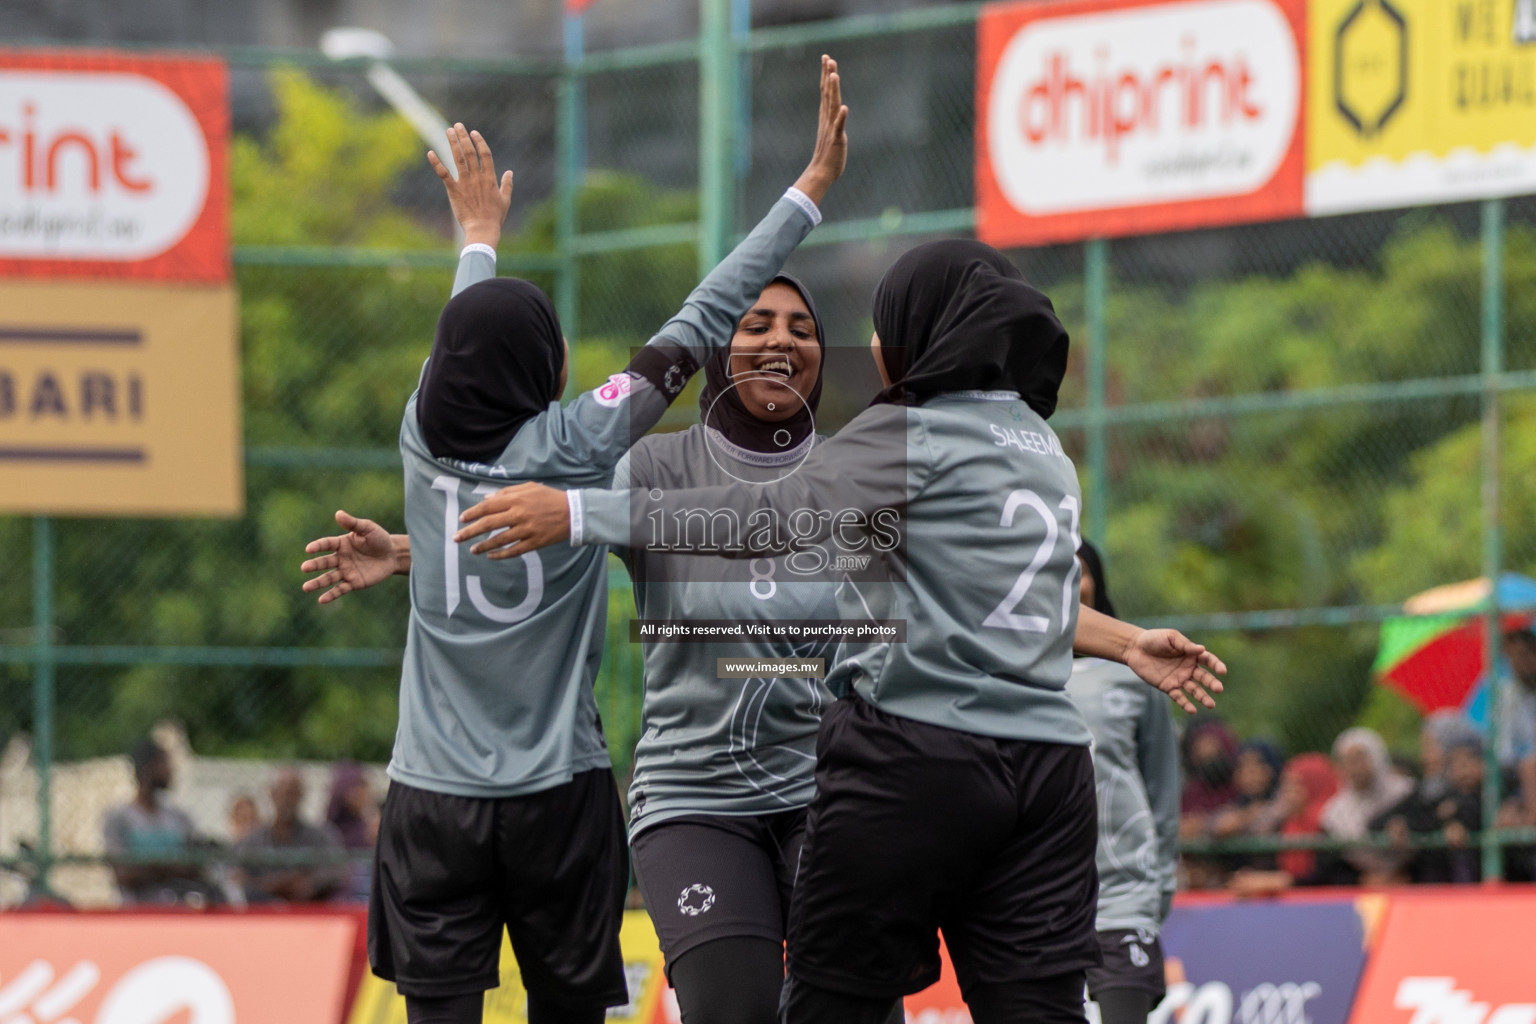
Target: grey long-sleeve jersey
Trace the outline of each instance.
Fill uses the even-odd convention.
[[[1137,928],[1155,932],[1160,928],[1163,899],[1175,890],[1179,818],[1179,751],[1168,699],[1138,678],[1128,667],[1114,662],[1088,658],[1075,660],[1066,692],[1082,712],[1093,734],[1093,757],[1099,815],[1097,862],[1100,881],[1096,926],[1099,931]]]
[[[1074,467],[1050,427],[1013,392],[968,392],[937,395],[919,407],[872,406],[809,455],[797,470],[777,482],[686,490],[582,490],[572,500],[572,544],[619,544],[677,550],[681,524],[707,521],[714,542],[691,550],[744,556],[796,552],[782,561],[790,568],[820,566],[826,557],[846,572],[837,594],[841,616],[851,620],[905,619],[906,642],[875,642],[854,654],[848,645],[826,681],[834,694],[851,688],[889,714],[983,735],[1087,746],[1092,735],[1065,691],[1077,618],[1079,490]]]
[[[405,520],[412,541],[411,610],[401,683],[399,723],[388,775],[396,781],[422,789],[465,796],[500,797],[535,792],[562,784],[578,772],[610,764],[592,691],[601,656],[606,617],[606,549],[553,548],[498,562],[473,554],[451,540],[461,510],[507,484],[533,480],[564,488],[606,485],[619,458],[659,419],[708,349],[728,342],[735,323],[813,226],[814,206],[797,193],[779,201],[745,240],[700,285],[630,367],[647,366],[647,375],[624,372],[564,407],[554,404],[522,426],[498,458],[482,464],[432,457],[417,422],[415,394],[406,405],[399,439],[405,475]],[[495,275],[492,257],[471,252],[462,259],[455,290]]]
[[[630,791],[631,833],[682,814],[763,815],[807,805],[814,794],[815,743],[822,710],[831,698],[822,680],[811,678],[717,678],[717,659],[825,659],[829,666],[839,643],[826,637],[800,641],[747,637],[719,643],[652,642],[643,645],[645,677],[641,735],[635,751],[635,773]],[[796,575],[777,556],[743,560],[712,559],[633,548],[615,548],[631,571],[639,617],[654,620],[800,621],[838,618],[836,586],[830,574]],[[776,480],[804,458],[817,439],[813,435],[794,448],[773,455],[742,449],[708,427],[698,424],[685,431],[642,438],[615,470],[613,487],[677,488],[719,485],[735,479]]]

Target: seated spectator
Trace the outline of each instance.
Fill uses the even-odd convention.
[[[1412,780],[1392,769],[1384,741],[1374,730],[1359,727],[1345,730],[1335,742],[1333,752],[1344,786],[1323,807],[1320,820],[1325,832],[1338,839],[1355,840],[1366,838],[1377,818],[1403,800],[1415,788]],[[1377,885],[1406,880],[1404,869],[1407,859],[1402,851],[1361,847],[1343,851],[1343,859],[1358,871],[1362,884]]]
[[[232,844],[237,844],[253,832],[260,824],[259,812],[254,797],[243,793],[236,796],[231,803],[229,813],[229,824],[230,840]]]
[[[130,854],[135,860],[111,863],[113,872],[124,905],[178,903],[192,893],[203,895],[206,888],[201,868],[191,864],[139,860],[143,855],[163,854],[170,858],[188,852],[196,843],[195,829],[187,814],[163,801],[163,793],[171,787],[172,773],[169,755],[150,738],[137,744],[130,755],[137,787],[134,800],[109,810],[103,820],[104,847],[108,860]]]
[[[1519,802],[1506,824],[1510,826],[1536,826],[1536,632],[1525,628],[1505,632],[1503,639],[1503,653],[1509,672],[1500,689],[1498,715],[1499,730],[1497,751],[1500,765],[1507,778],[1504,791],[1519,793]]]
[[[1215,838],[1232,838],[1268,834],[1276,794],[1285,758],[1274,745],[1264,740],[1250,740],[1238,747],[1233,774],[1234,799],[1230,804],[1214,813],[1211,819],[1210,834]],[[1230,868],[1274,868],[1273,857],[1268,855],[1239,855],[1227,858]]]
[[[1212,818],[1211,835],[1218,837],[1238,836],[1254,834],[1254,826],[1266,817],[1278,789],[1284,757],[1275,745],[1263,740],[1251,740],[1238,747],[1232,779],[1234,795],[1231,803],[1215,812]]]
[[[1185,774],[1186,779],[1181,797],[1181,838],[1201,838],[1209,835],[1213,816],[1234,801],[1236,796],[1233,777],[1238,744],[1236,736],[1225,722],[1215,717],[1194,722],[1186,731],[1182,743]]]
[[[271,786],[270,794],[273,810],[272,824],[258,827],[235,848],[238,856],[275,851],[312,850],[322,855],[319,860],[343,847],[332,830],[305,824],[298,814],[304,795],[304,783],[298,772],[291,768],[280,771]],[[281,864],[245,864],[242,871],[246,899],[252,903],[277,901],[308,902],[326,899],[341,887],[346,873],[344,864],[332,862],[305,866],[292,866]]]
[[[352,761],[342,761],[334,769],[326,819],[345,849],[353,851],[372,850],[376,842],[378,823],[378,814],[369,783],[361,766]],[[341,895],[346,899],[367,900],[371,882],[372,860],[355,860],[349,865],[348,880]]]
[[[1448,845],[1445,849],[1418,850],[1410,865],[1412,881],[1430,883],[1472,883],[1481,879],[1480,851],[1469,847],[1470,836],[1482,829],[1482,790],[1485,774],[1482,741],[1475,733],[1458,735],[1444,750],[1444,774],[1440,785],[1428,786],[1423,783],[1407,798],[1386,814],[1380,825],[1394,835],[1443,833]]]
[[[1276,834],[1287,837],[1313,836],[1322,833],[1321,818],[1323,808],[1338,790],[1338,781],[1329,757],[1319,753],[1305,753],[1292,758],[1283,769],[1277,793],[1267,812],[1256,820],[1254,826],[1256,834]],[[1276,855],[1277,871],[1239,870],[1231,879],[1230,888],[1240,895],[1269,895],[1283,891],[1295,885],[1331,884],[1353,880],[1354,874],[1346,869],[1341,872],[1342,862],[1334,855],[1306,849],[1284,850]]]
[[[1425,718],[1420,731],[1420,781],[1417,792],[1427,801],[1437,801],[1449,791],[1451,785],[1446,773],[1446,754],[1451,747],[1469,742],[1482,746],[1482,735],[1477,726],[1459,710],[1446,708],[1433,712]]]

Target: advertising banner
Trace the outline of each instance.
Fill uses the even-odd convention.
[[[238,304],[232,285],[198,286],[160,284],[0,281],[0,514],[237,515],[244,503],[236,342]]]
[[[174,1021],[213,1024],[278,1021],[287,1024],[333,1024],[340,1017],[357,923],[345,917],[269,917],[137,915],[9,914],[0,917],[0,1017],[15,1022],[85,1021],[94,1024],[143,1024]]]
[[[1405,892],[1394,896],[1361,987],[1351,1024],[1531,1024],[1536,1021],[1536,974],[1530,963],[1530,935],[1536,916],[1536,893],[1507,891],[1489,894],[1442,889],[1435,892]]]
[[[1306,209],[1316,215],[1536,192],[1536,0],[1310,0],[1308,18],[1310,95],[1307,114]]]
[[[227,154],[229,127],[227,72],[221,60],[197,57],[149,57],[92,51],[0,50],[0,277],[106,277],[217,283],[229,278]]]
[[[1017,3],[985,7],[978,23],[976,154],[977,235],[990,244],[1004,247],[1292,217],[1302,214],[1303,156],[1300,128],[1305,94],[1305,0],[1091,0],[1055,4]]]
[[[1184,906],[1174,908],[1161,931],[1170,984],[1167,995],[1151,1019],[1156,1024],[1177,1020],[1219,1024],[1346,1024],[1367,955],[1367,923],[1372,910],[1349,898],[1302,902]]]

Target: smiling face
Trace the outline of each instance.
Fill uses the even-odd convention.
[[[816,335],[815,320],[797,290],[783,282],[768,285],[739,323],[731,343],[730,367],[738,396],[750,414],[766,423],[784,421],[799,411],[814,388],[821,370],[822,354]]]

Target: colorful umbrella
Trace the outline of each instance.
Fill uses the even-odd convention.
[[[1474,720],[1482,720],[1486,678],[1484,616],[1479,613],[1490,595],[1487,578],[1435,588],[1412,597],[1404,605],[1405,615],[1389,618],[1382,623],[1380,647],[1373,669],[1381,681],[1406,697],[1424,714],[1441,708],[1464,708]],[[1505,631],[1530,626],[1536,617],[1536,580],[1513,573],[1499,577],[1497,598],[1501,611],[1501,628]]]

